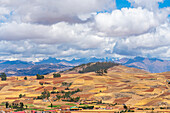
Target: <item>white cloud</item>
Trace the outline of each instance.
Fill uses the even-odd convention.
[[[0,0],[1,7],[5,7],[9,9],[9,10],[13,12],[13,15],[11,15],[11,18],[18,22],[20,21],[23,22],[35,23],[48,24],[53,24],[61,21],[74,22],[79,22],[83,21],[79,18],[79,15],[84,15],[90,14],[95,12],[100,11],[111,9],[113,9],[115,4],[114,4],[113,0]]]
[[[158,10],[159,5],[158,2],[162,2],[165,0],[126,0],[128,1],[135,7],[142,7],[153,11]]]
[[[18,23],[14,22],[12,23],[5,23],[1,24],[0,31],[0,40],[15,41],[26,40],[30,40],[38,44],[64,44],[77,47],[77,48],[82,49],[88,49],[97,48],[102,45],[102,42],[104,42],[104,38],[97,36],[93,30],[92,32],[91,23],[87,24],[71,24],[73,25],[63,22],[62,22],[48,26],[44,25],[40,25],[23,23]]]
[[[114,52],[118,54],[132,56],[140,55],[145,56],[151,56],[160,57],[160,58],[164,56],[164,58],[169,58],[170,54],[169,52],[170,48],[170,29],[170,24],[168,23],[166,23],[156,28],[154,31],[137,36],[131,36],[126,39],[121,39],[119,40],[114,48]]]
[[[152,12],[146,9],[142,9],[141,7],[137,8],[128,8],[130,9],[124,8],[120,10],[113,10],[111,14],[109,13],[102,13],[98,14],[95,18],[97,27],[100,31],[105,33],[106,35],[113,36],[123,36],[125,37],[131,35],[137,35],[145,33],[154,28],[162,24],[166,21],[168,14],[163,12],[165,11],[159,12],[159,14]]]
[[[114,10],[115,4],[113,0],[47,0],[0,0],[0,20],[5,21],[0,24],[0,59],[16,59],[35,60],[50,56],[59,58],[88,57],[92,56],[103,57],[108,56],[113,57],[134,56],[139,55],[144,56],[148,55],[168,59],[170,56],[170,42],[169,38],[170,24],[167,18],[170,11],[170,8],[158,9],[158,2],[162,2],[162,0],[128,0],[135,8],[124,8],[120,10]],[[98,11],[112,10],[111,13],[106,12],[97,14]]]

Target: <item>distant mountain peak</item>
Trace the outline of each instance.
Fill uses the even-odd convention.
[[[170,71],[170,61],[163,60],[156,58],[146,58],[139,56],[136,57],[132,59],[121,59],[116,62],[118,62],[122,64],[123,65],[130,67],[138,68],[139,69],[143,69],[152,73],[158,73],[163,72]]]

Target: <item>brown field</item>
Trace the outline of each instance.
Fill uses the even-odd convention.
[[[61,101],[54,101],[53,97],[57,94],[51,94],[50,100],[33,100],[33,98],[40,96],[44,89],[51,92],[55,86],[55,91],[60,91],[62,90],[66,92],[75,90],[78,88],[82,90],[82,92],[79,92],[73,95],[73,97],[79,97],[82,102],[86,100],[97,101],[102,100],[102,102],[109,104],[113,104],[117,103],[118,106],[124,104],[128,105],[132,107],[147,107],[145,106],[159,107],[162,105],[166,104],[166,106],[170,106],[170,85],[166,81],[170,79],[169,73],[149,73],[145,71],[137,69],[125,67],[126,66],[116,66],[108,69],[108,73],[103,76],[100,76],[93,72],[89,73],[79,74],[72,72],[61,74],[62,76],[59,78],[53,78],[53,73],[49,74],[50,75],[45,75],[45,79],[41,80],[36,80],[36,77],[28,77],[28,80],[24,80],[24,77],[17,77],[18,79],[17,81],[16,77],[8,77],[6,81],[2,81],[0,84],[0,103],[8,101],[10,103],[19,101],[29,104],[31,104],[32,108],[39,108],[48,109],[51,102],[55,105],[61,105],[61,107],[67,106],[65,102]],[[69,86],[62,86],[62,82],[72,83],[68,90],[64,90]],[[19,99],[19,94],[25,94],[25,97]],[[107,111],[102,111],[99,113],[103,113]],[[84,112],[91,112],[89,111],[81,111]],[[114,111],[108,111],[107,113],[112,112]],[[40,85],[41,82],[44,85]],[[80,113],[78,112],[74,111],[76,113]]]
[[[154,90],[154,88],[150,88],[150,89],[143,91],[146,92],[153,92]]]

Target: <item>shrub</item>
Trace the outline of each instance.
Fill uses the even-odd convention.
[[[53,90],[58,89],[55,87],[53,87]]]
[[[22,98],[22,94],[21,95],[20,93],[19,98]]]
[[[37,76],[36,74],[37,79],[44,79],[44,76],[42,75],[37,74]]]
[[[41,82],[38,83],[41,85],[43,85],[43,83]]]
[[[24,77],[24,80],[27,80],[27,77]]]
[[[54,73],[53,76],[55,78],[61,77],[60,73],[56,73],[58,74]]]
[[[1,73],[1,75],[0,76],[2,81],[5,81],[7,76],[6,75],[5,73]]]

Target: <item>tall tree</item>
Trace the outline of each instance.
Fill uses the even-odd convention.
[[[51,107],[52,109],[53,105],[51,102]]]
[[[9,103],[7,101],[6,103],[6,108],[10,107],[9,106]]]

